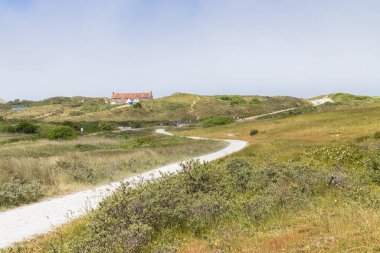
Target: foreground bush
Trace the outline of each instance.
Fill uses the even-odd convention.
[[[30,203],[38,200],[43,197],[43,192],[39,184],[35,183],[24,183],[20,180],[16,179],[12,179],[7,182],[0,184],[0,206],[4,206],[7,207]]]
[[[183,163],[183,170],[174,176],[166,176],[162,179],[133,188],[124,185],[120,190],[103,202],[98,210],[93,213],[81,236],[68,243],[71,252],[141,252],[145,250],[149,251],[149,244],[166,229],[182,231],[186,231],[196,236],[202,236],[210,226],[216,226],[220,220],[236,219],[236,215],[252,222],[260,221],[282,208],[300,208],[308,197],[314,196],[323,191],[328,185],[325,174],[306,167],[286,166],[277,166],[263,169],[257,168],[244,159],[237,158],[224,165],[202,164],[195,162]],[[164,247],[161,252],[168,252]]]
[[[234,122],[234,119],[230,117],[213,117],[215,118],[211,118],[203,120],[202,123],[201,123],[203,127],[210,127],[224,125],[229,124]]]

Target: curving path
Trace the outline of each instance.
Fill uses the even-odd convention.
[[[120,182],[116,182],[110,184],[92,189],[79,192],[36,203],[24,206],[3,212],[0,212],[0,248],[8,247],[17,242],[32,238],[37,235],[51,231],[55,227],[61,225],[86,213],[96,207],[103,199],[111,194],[120,186]],[[219,151],[193,158],[206,162],[218,159],[243,149],[248,143],[244,141],[234,140],[224,140],[230,144],[223,149]],[[136,176],[125,179],[125,182],[129,182],[133,183],[140,180],[148,180],[160,177],[164,173],[171,173],[180,170],[180,163],[174,163]],[[156,132],[161,134],[174,135],[162,129],[157,129]],[[198,137],[188,137],[194,139],[205,139]]]

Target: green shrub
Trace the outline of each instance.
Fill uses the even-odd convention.
[[[68,140],[76,138],[78,135],[77,131],[74,131],[76,130],[72,128],[67,126],[56,126],[52,127],[47,131],[46,136],[48,139],[55,140]]]
[[[133,103],[133,108],[138,109],[142,108],[143,107],[141,103],[139,102],[134,104]]]
[[[38,126],[28,122],[25,121],[17,123],[14,127],[15,128],[15,132],[19,133],[32,134],[36,133],[37,132]]]
[[[71,121],[65,121],[63,122],[62,123],[63,126],[67,126],[77,130],[79,131],[80,129],[81,128],[77,125],[78,124]]]
[[[224,117],[220,116],[222,117],[216,117],[203,120],[201,123],[203,127],[210,127],[224,125],[229,124],[234,122],[234,119],[230,117]]]
[[[153,181],[148,184],[143,183],[133,188],[124,185],[113,195],[104,201],[93,214],[81,237],[74,237],[75,241],[70,243],[72,252],[84,251],[99,252],[150,252],[148,245],[158,237],[165,233],[165,229],[172,231],[183,231],[204,238],[205,234],[210,227],[215,226],[219,220],[233,220],[237,217],[254,222],[259,222],[282,208],[302,208],[307,198],[315,195],[330,186],[326,183],[326,174],[308,167],[286,166],[276,166],[258,169],[244,158],[238,158],[230,161],[227,165],[203,164],[193,161],[182,164],[183,170],[175,175],[164,175],[162,179]]]
[[[248,184],[251,179],[253,170],[253,166],[244,159],[240,158],[234,158],[228,163],[227,168],[227,169],[231,176],[234,180],[236,185],[242,190],[246,190]]]
[[[0,122],[5,122],[5,118],[2,116],[0,116]]]
[[[112,128],[111,124],[108,122],[99,122],[98,125],[98,127],[100,130],[107,131],[111,130]]]
[[[250,136],[253,136],[258,134],[260,132],[256,129],[254,129],[250,131]]]
[[[298,115],[302,114],[302,110],[300,109],[296,109],[288,111],[288,114],[291,115]]]
[[[226,95],[222,95],[224,96],[219,96],[219,100],[220,99],[224,101],[228,101],[232,106],[235,105],[239,105],[246,104],[247,102],[243,97],[235,95],[236,96],[232,95],[234,96]]]
[[[3,132],[12,133],[20,133],[31,134],[35,134],[37,131],[39,127],[36,125],[25,121],[21,121],[23,122],[20,122],[15,125],[3,125],[0,130]]]
[[[375,133],[374,136],[376,139],[380,139],[380,131],[379,131]]]
[[[39,184],[35,183],[24,183],[20,180],[16,179],[11,179],[6,182],[0,184],[0,206],[6,207],[15,206],[28,203],[34,202],[43,197],[43,192]]]
[[[261,102],[259,99],[255,98],[253,98],[250,102],[251,106],[252,105],[260,104]]]
[[[11,133],[16,133],[16,130],[14,126],[10,125],[2,125],[4,126],[0,126],[2,127],[0,128],[2,132]]]

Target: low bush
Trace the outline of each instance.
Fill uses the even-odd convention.
[[[78,136],[78,132],[74,129],[70,127],[66,126],[53,126],[55,127],[51,127],[46,133],[46,137],[49,139],[54,140],[70,140],[75,138]]]
[[[143,107],[141,103],[139,102],[134,104],[133,103],[133,108],[138,109],[142,108]]]
[[[23,122],[17,123],[15,126],[15,131],[18,133],[33,134],[37,132],[38,126],[34,124],[24,121]]]
[[[36,125],[26,121],[21,121],[23,122],[20,122],[15,125],[4,125],[1,127],[1,131],[3,132],[12,133],[20,133],[31,134],[35,134],[37,131],[39,127]]]
[[[0,130],[1,132],[10,133],[16,133],[16,130],[14,126],[13,125],[9,125],[5,124],[0,126]]]
[[[110,123],[108,122],[102,122],[104,121],[98,123],[98,128],[103,131],[108,131],[112,129],[112,127]]]
[[[379,131],[375,133],[374,136],[376,139],[380,139],[380,131]]]
[[[81,128],[77,125],[78,124],[71,121],[65,121],[63,122],[62,123],[63,126],[67,126],[75,129],[79,131],[80,129]]]
[[[216,117],[212,118],[206,119],[201,122],[201,125],[204,127],[210,127],[224,125],[229,124],[234,122],[234,119],[230,117]]]
[[[258,134],[260,132],[256,129],[254,129],[250,131],[250,136],[253,136]]]
[[[219,96],[219,100],[220,99],[224,101],[228,101],[232,106],[235,105],[240,105],[247,104],[247,102],[243,97],[235,95],[222,95],[224,96]]]
[[[329,186],[324,173],[306,167],[286,166],[276,166],[262,169],[256,168],[244,158],[237,158],[224,165],[202,164],[193,161],[182,165],[184,170],[175,175],[167,175],[160,179],[147,184],[143,183],[134,188],[125,185],[101,204],[100,208],[91,215],[89,223],[84,229],[81,237],[74,238],[72,242],[68,243],[71,252],[138,252],[149,251],[149,244],[168,229],[175,231],[183,231],[203,238],[209,227],[217,225],[220,219],[236,219],[237,215],[242,219],[254,222],[259,222],[282,208],[301,208],[307,199],[318,194]]]
[[[6,182],[0,184],[0,206],[7,207],[30,203],[38,200],[44,196],[43,192],[39,184],[35,183],[24,183],[20,180],[16,179],[11,179]]]
[[[261,102],[259,99],[255,98],[253,98],[249,103],[252,105],[260,104]]]
[[[304,112],[300,109],[296,109],[288,111],[288,114],[291,115],[299,115],[303,113]]]
[[[253,166],[244,159],[240,158],[235,158],[227,165],[227,169],[231,176],[234,180],[237,187],[238,187],[242,190],[246,190],[248,184],[251,179],[251,178],[253,171]]]

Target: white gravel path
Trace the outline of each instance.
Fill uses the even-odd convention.
[[[99,202],[116,190],[120,186],[120,182],[116,182],[108,185],[102,186],[92,189],[79,192],[32,204],[6,211],[0,213],[0,248],[8,247],[15,243],[32,238],[37,235],[49,232],[56,227],[87,213],[90,210],[97,207]],[[234,140],[224,140],[230,144],[222,150],[212,153],[193,158],[202,161],[211,161],[228,155],[243,149],[248,143],[244,141]],[[179,163],[174,163],[136,176],[125,179],[126,182],[135,182],[141,180],[147,180],[160,177],[164,173],[175,172],[181,169]],[[163,129],[157,129],[156,132],[161,134],[172,135]],[[197,137],[189,137],[195,139],[204,139]]]

